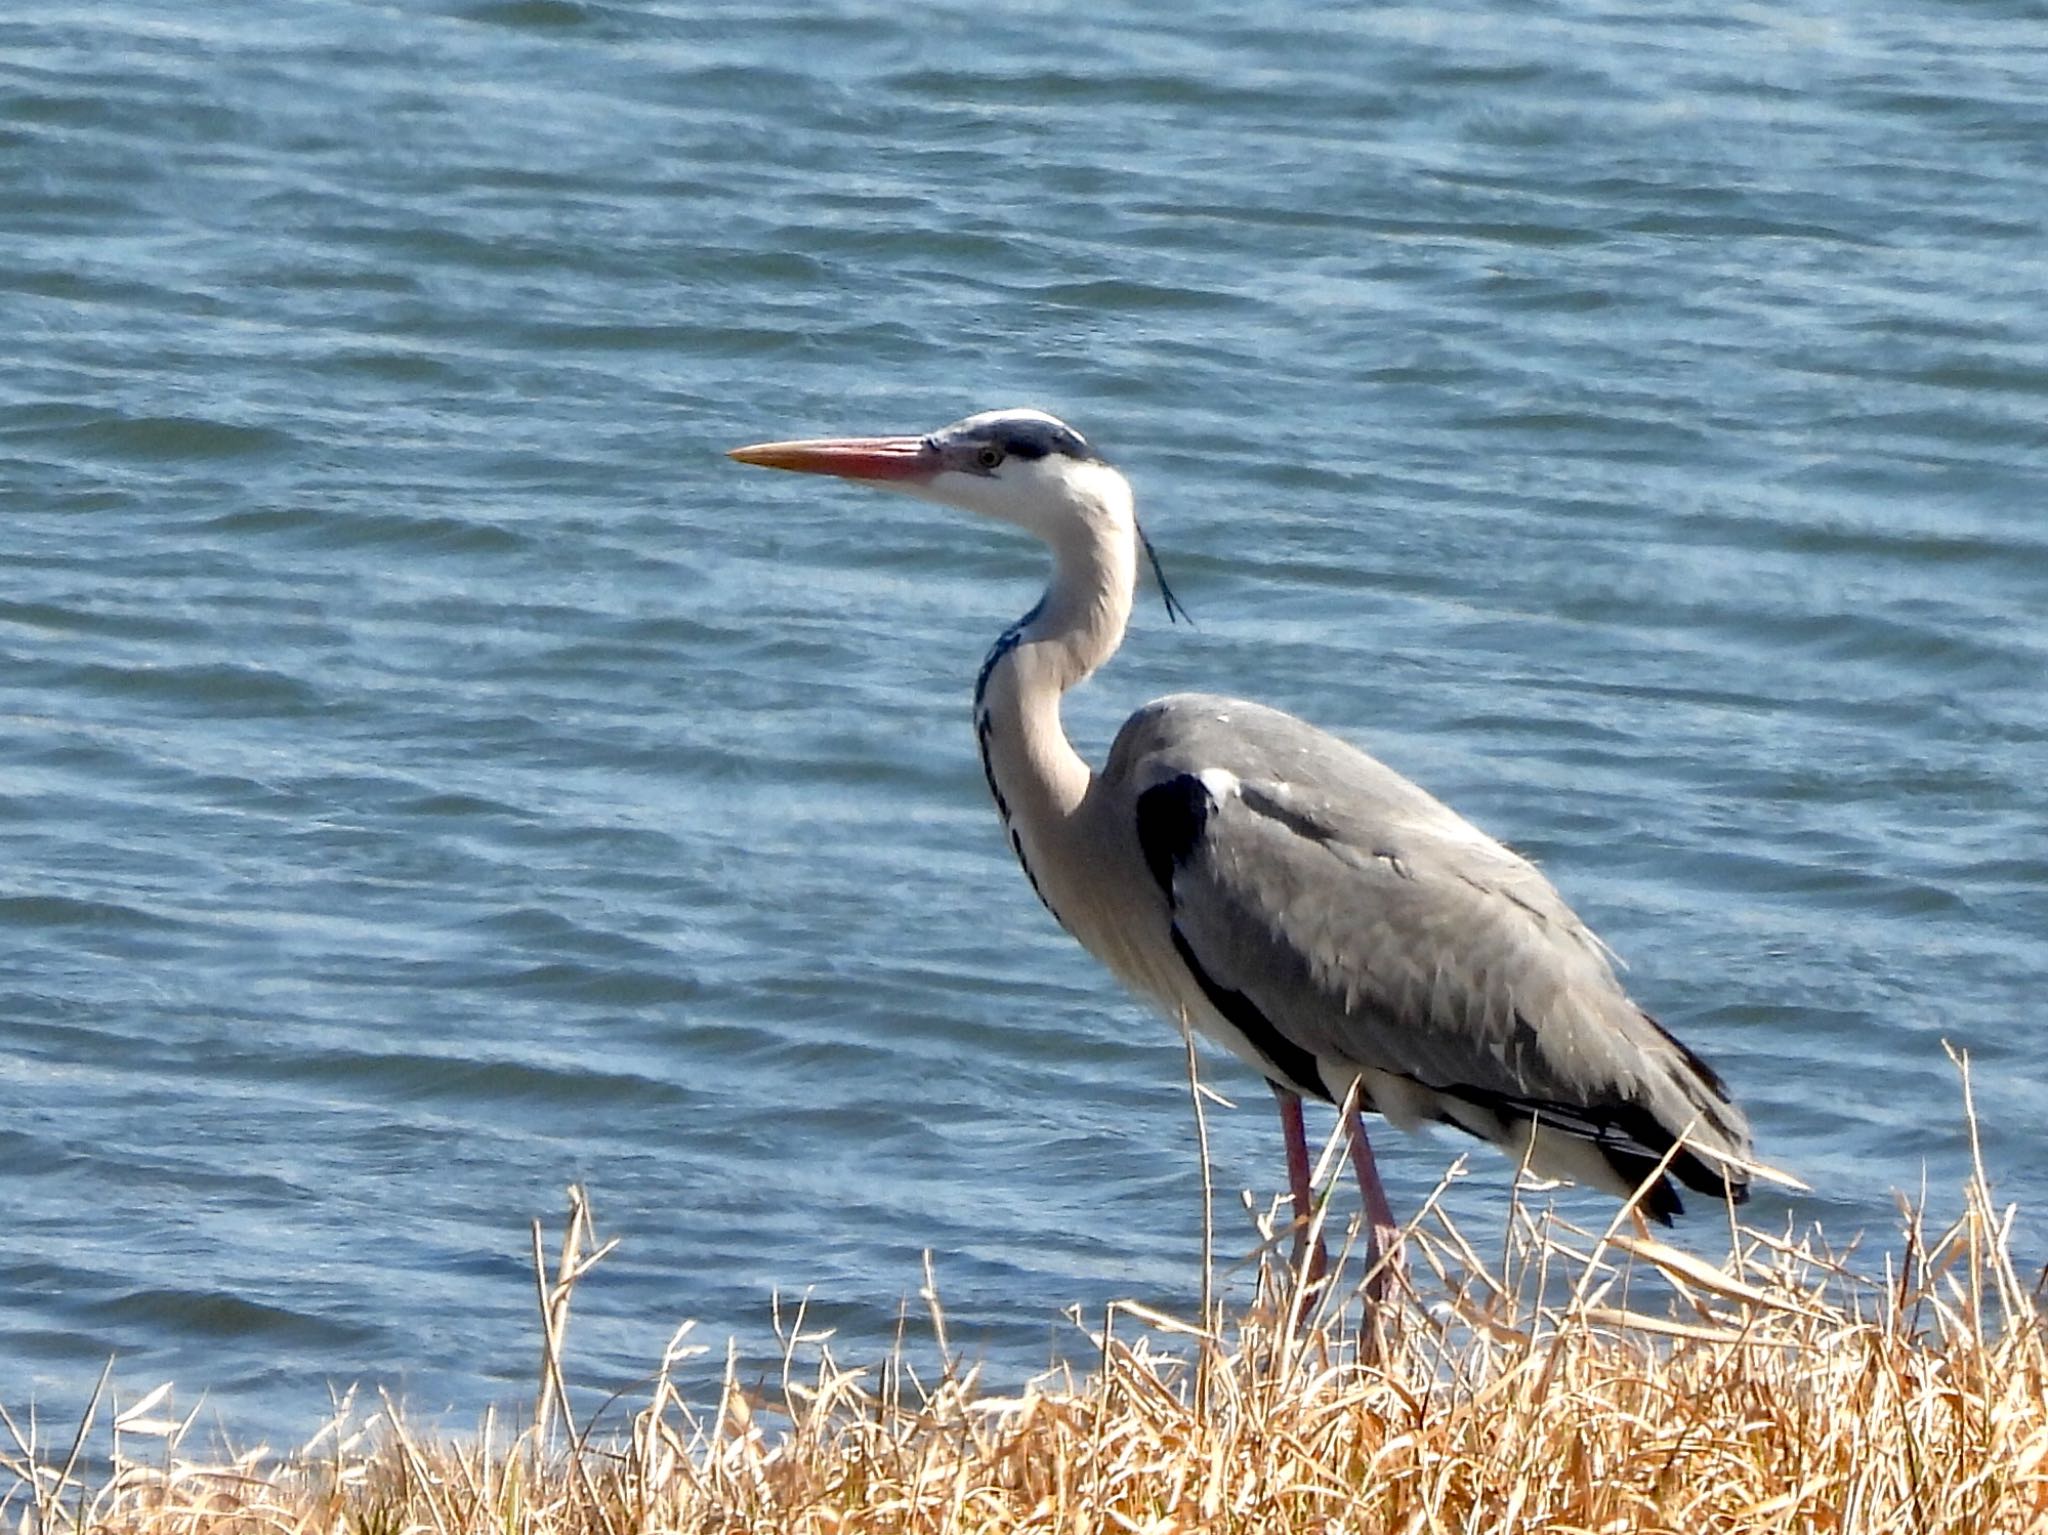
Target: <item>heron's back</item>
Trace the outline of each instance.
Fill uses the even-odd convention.
[[[1171,942],[1212,998],[1229,998],[1240,1028],[1263,1027],[1317,1067],[1318,1081],[1281,1083],[1340,1097],[1358,1076],[1376,1108],[1401,1123],[1448,1122],[1517,1152],[1527,1149],[1539,1168],[1627,1193],[1685,1136],[1669,1170],[1691,1187],[1743,1195],[1749,1126],[1713,1070],[1635,1005],[1617,981],[1608,953],[1538,869],[1401,775],[1346,742],[1276,709],[1216,695],[1181,694],[1158,700],[1133,714],[1115,741],[1101,779],[1130,809],[1145,858],[1168,901]]]

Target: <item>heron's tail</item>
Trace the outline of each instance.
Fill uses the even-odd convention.
[[[1640,1210],[1665,1225],[1685,1211],[1679,1187],[1738,1205],[1748,1200],[1753,1174],[1772,1174],[1754,1162],[1749,1124],[1717,1072],[1646,1014],[1637,1014],[1651,1028],[1640,1073],[1610,1083],[1591,1101],[1566,1101],[1453,1088],[1447,1094],[1487,1113],[1454,1112],[1443,1117],[1496,1143],[1538,1175],[1580,1182],[1625,1198],[1640,1193]]]
[[[1670,1051],[1665,1079],[1654,1087],[1642,1121],[1632,1126],[1634,1143],[1626,1156],[1607,1158],[1624,1177],[1633,1172],[1638,1187],[1664,1162],[1666,1175],[1645,1199],[1646,1212],[1666,1222],[1683,1210],[1672,1179],[1690,1190],[1735,1204],[1748,1200],[1755,1164],[1749,1122],[1733,1100],[1724,1080],[1708,1063],[1645,1011],[1640,1015]]]

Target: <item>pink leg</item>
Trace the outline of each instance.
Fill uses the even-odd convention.
[[[1369,1269],[1379,1264],[1381,1258],[1395,1250],[1399,1231],[1377,1169],[1361,1113],[1353,1112],[1350,1116],[1349,1151],[1362,1196],[1369,1234],[1366,1261]],[[1387,1273],[1383,1270],[1369,1282],[1368,1293],[1370,1299],[1377,1303],[1384,1291]]]
[[[1313,1208],[1313,1197],[1310,1185],[1310,1167],[1301,1100],[1295,1092],[1273,1085],[1283,1128],[1296,1233],[1295,1261],[1299,1262],[1308,1231]],[[1304,1276],[1311,1282],[1321,1280],[1327,1269],[1327,1252],[1319,1235]]]

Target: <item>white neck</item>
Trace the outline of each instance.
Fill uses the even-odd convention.
[[[1076,522],[1053,542],[1055,573],[1039,605],[1003,635],[989,655],[977,684],[975,714],[978,742],[991,789],[1015,850],[1046,904],[1059,916],[1059,895],[1045,884],[1046,872],[1063,864],[1053,847],[1069,832],[1094,776],[1067,738],[1059,716],[1060,697],[1115,653],[1130,617],[1136,572],[1135,525],[1126,517]]]

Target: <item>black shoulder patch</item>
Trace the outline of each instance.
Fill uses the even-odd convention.
[[[1197,776],[1183,773],[1145,790],[1137,797],[1135,813],[1136,829],[1148,870],[1163,893],[1171,900],[1174,870],[1190,857],[1215,809],[1215,801]]]

